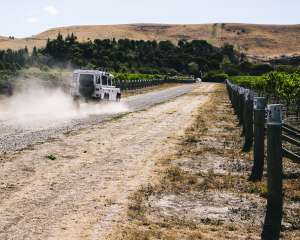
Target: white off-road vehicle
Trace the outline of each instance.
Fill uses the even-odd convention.
[[[120,89],[112,85],[113,75],[106,71],[94,70],[75,70],[73,74],[73,78],[71,84],[71,94],[74,100],[84,99],[85,101],[94,100],[98,101],[102,100],[119,101],[121,98],[121,93]]]

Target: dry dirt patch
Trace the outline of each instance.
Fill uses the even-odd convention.
[[[217,225],[226,223],[227,224],[236,224],[240,225],[249,223],[249,217],[252,224],[258,226],[260,225],[263,211],[262,206],[263,201],[257,203],[253,196],[249,195],[239,196],[231,192],[224,191],[208,190],[209,191],[197,192],[191,192],[177,195],[173,194],[163,195],[158,195],[150,197],[148,202],[151,207],[151,212],[149,212],[149,219],[154,219],[158,218],[170,219],[175,218],[200,224],[203,223],[213,223]]]

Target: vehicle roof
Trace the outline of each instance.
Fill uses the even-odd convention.
[[[102,75],[109,74],[109,76],[114,76],[108,72],[97,70],[87,70],[77,69],[76,71],[75,69],[73,73],[82,74],[97,74]]]

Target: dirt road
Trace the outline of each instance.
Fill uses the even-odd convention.
[[[46,91],[42,89],[35,90],[32,92],[20,94],[10,100],[4,101],[0,101],[0,154],[4,152],[23,149],[31,145],[53,138],[62,133],[66,133],[72,131],[76,131],[94,124],[98,124],[104,121],[126,113],[148,108],[154,105],[177,97],[191,91],[196,85],[181,85],[181,86],[169,88],[161,91],[156,91],[126,98],[119,103],[101,104],[82,104],[79,111],[73,104],[70,96],[59,91],[57,92]]]
[[[150,181],[154,163],[154,159],[167,153],[172,144],[169,138],[181,132],[191,123],[193,112],[208,99],[210,93],[214,88],[214,84],[203,84],[193,88],[191,92],[167,102],[155,105],[152,94],[152,107],[93,125],[68,134],[57,135],[55,140],[32,146],[19,152],[2,155],[0,177],[0,239],[32,239],[105,239],[111,228],[118,224],[126,210],[128,196],[141,185]],[[159,93],[153,93],[160,95],[160,102],[172,97]],[[136,109],[146,108],[140,100],[140,104],[135,103]],[[132,100],[138,98],[133,96]]]

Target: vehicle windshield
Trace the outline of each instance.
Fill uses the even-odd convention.
[[[80,74],[80,78],[79,80],[81,85],[91,85],[89,84],[93,83],[94,79],[94,75],[90,74]]]

